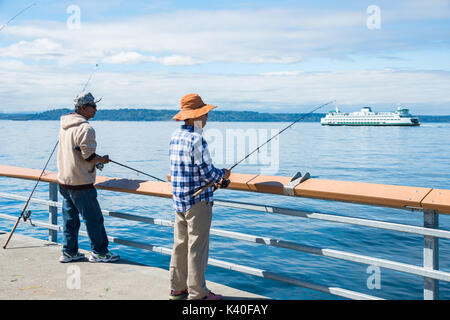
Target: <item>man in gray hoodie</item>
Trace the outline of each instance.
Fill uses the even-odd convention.
[[[60,192],[63,197],[62,215],[63,219],[63,251],[59,261],[64,263],[84,259],[84,254],[78,252],[78,233],[80,226],[79,214],[83,217],[91,245],[90,262],[113,262],[119,260],[119,255],[111,253],[108,249],[108,240],[104,226],[104,219],[97,198],[97,192],[94,186],[96,175],[96,163],[106,164],[110,161],[108,155],[100,156],[95,153],[96,149],[95,131],[87,121],[95,116],[97,104],[100,100],[95,100],[91,93],[83,92],[75,100],[75,112],[61,117],[61,128],[59,133],[58,166],[58,174],[57,178]]]

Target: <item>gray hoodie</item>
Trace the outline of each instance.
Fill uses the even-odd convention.
[[[95,131],[84,117],[76,113],[72,113],[61,117],[60,122],[61,126],[59,134],[59,145],[57,162],[58,166],[58,172],[57,179],[58,183],[64,186],[72,186],[79,187],[91,185],[95,183],[96,173],[95,168],[95,164],[89,160],[95,156],[96,145],[95,136]],[[75,147],[79,147],[79,150],[75,150]]]

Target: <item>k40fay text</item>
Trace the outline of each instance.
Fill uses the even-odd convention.
[[[188,306],[184,306],[182,312],[183,315],[208,315],[213,318],[216,314],[239,315],[266,315],[267,311],[268,305],[250,304],[228,304],[224,306],[198,306],[191,304]]]

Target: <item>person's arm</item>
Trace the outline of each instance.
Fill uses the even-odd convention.
[[[87,159],[84,160],[89,161],[95,163],[100,163],[105,164],[109,162],[109,155],[100,156],[95,153],[94,153]]]
[[[226,175],[226,169],[218,169],[212,164],[212,160],[209,152],[207,143],[205,139],[201,138],[198,142],[193,144],[194,164],[199,168],[200,178],[201,180],[207,183],[212,182],[216,183],[220,182],[222,178]]]
[[[95,138],[95,132],[92,127],[88,127],[87,129],[82,131],[78,136],[76,140],[77,144],[75,148],[81,152],[81,156],[87,161],[95,163],[100,163],[105,164],[110,161],[108,155],[102,156],[95,153],[97,144]]]

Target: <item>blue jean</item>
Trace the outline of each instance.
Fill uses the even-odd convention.
[[[79,215],[81,214],[85,223],[87,232],[89,237],[92,251],[97,254],[105,254],[108,250],[108,240],[104,226],[104,219],[97,198],[97,192],[95,188],[75,190],[65,188],[60,185],[59,190],[63,197],[62,206],[63,228],[63,251],[72,255],[78,252],[78,234],[80,226],[80,222]]]

